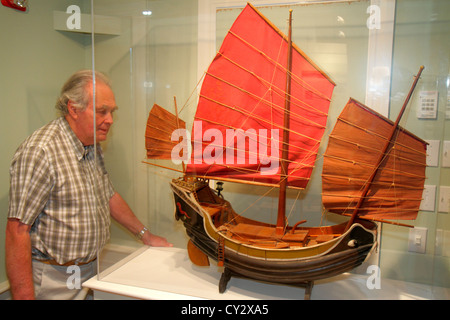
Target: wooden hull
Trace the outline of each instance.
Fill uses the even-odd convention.
[[[183,221],[187,234],[194,245],[210,258],[223,264],[233,275],[267,282],[293,285],[331,277],[352,270],[363,262],[374,247],[376,239],[376,224],[366,221],[364,226],[356,222],[347,232],[337,235],[345,229],[345,224],[330,227],[300,228],[294,230],[296,234],[309,233],[309,241],[305,240],[301,243],[295,241],[286,246],[271,245],[260,239],[253,240],[233,237],[225,226],[232,228],[234,224],[252,225],[256,228],[268,229],[272,226],[238,216],[231,208],[228,202],[220,198],[206,185],[193,187],[193,185],[181,180],[174,180],[171,184],[175,199],[176,207],[175,218]],[[319,242],[310,239],[318,239],[319,235],[326,238],[333,238],[327,241]],[[212,210],[210,205],[214,205],[221,210]]]

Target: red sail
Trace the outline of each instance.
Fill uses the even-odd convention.
[[[147,151],[147,158],[152,159],[165,159],[167,160],[172,159],[172,152],[179,142],[172,140],[172,133],[177,129],[183,129],[187,126],[184,124],[186,123],[155,103],[149,114],[145,134],[145,143]]]
[[[309,180],[314,164],[319,146],[326,124],[331,95],[335,85],[300,49],[294,45],[292,55],[292,74],[289,143],[285,145],[281,142],[283,129],[283,119],[285,100],[287,50],[288,46],[286,37],[251,5],[247,5],[232,26],[215,58],[208,69],[203,82],[192,132],[193,147],[191,160],[186,169],[187,174],[226,180],[230,179],[250,183],[277,185],[280,181],[280,157],[282,148],[288,148],[289,156],[288,187],[304,188]]]
[[[426,158],[426,147],[427,143],[402,128],[398,127],[391,144],[385,154],[378,168],[376,162],[386,143],[393,126],[393,122],[351,98],[340,115],[330,136],[329,143],[324,156],[322,179],[322,200],[325,208],[332,212],[342,214],[351,214],[357,203],[367,180],[376,169],[377,171],[368,191],[359,209],[359,217],[370,219],[408,220],[416,218],[420,205],[425,180]]]

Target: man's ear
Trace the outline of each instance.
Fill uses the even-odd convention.
[[[69,116],[75,120],[78,118],[78,110],[73,104],[71,100],[69,100],[67,104],[67,108]]]

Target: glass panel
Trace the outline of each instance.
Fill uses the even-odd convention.
[[[149,111],[155,102],[174,113],[174,96],[181,107],[191,94],[196,82],[197,12],[197,1],[164,1],[94,0],[94,8],[97,24],[112,31],[108,34],[95,34],[95,59],[96,69],[107,74],[111,79],[116,101],[119,108],[115,115],[114,123],[106,141],[102,146],[105,156],[105,163],[115,188],[126,201],[140,221],[149,228],[152,233],[165,237],[176,246],[185,248],[186,240],[184,232],[179,224],[173,218],[174,205],[168,182],[178,175],[170,171],[144,164],[146,154],[144,136]],[[142,243],[136,240],[133,234],[126,230],[116,222],[112,220],[111,231],[111,241],[100,257],[100,276],[105,269],[129,254],[142,247]],[[174,166],[170,161],[159,161],[164,166]]]
[[[381,13],[381,21],[392,24],[394,20],[394,7],[384,11],[387,0],[371,7],[371,1],[301,5],[268,5],[258,9],[285,33],[288,8],[293,8],[293,40],[308,56],[330,75],[337,85],[333,94],[328,123],[327,137],[347,100],[352,97],[395,119],[419,65],[425,65],[425,70],[410,103],[409,111],[400,124],[420,137],[432,141],[439,141],[438,164],[427,168],[427,185],[436,186],[436,200],[434,210],[424,210],[414,226],[428,229],[426,254],[408,252],[408,239],[411,229],[389,225],[381,226],[380,266],[383,278],[414,282],[448,289],[449,229],[448,213],[439,212],[440,191],[449,179],[449,172],[442,162],[444,142],[449,141],[448,118],[449,63],[448,32],[449,28],[448,5],[445,0],[415,0],[411,1],[399,0],[395,12],[395,36],[392,40],[394,28],[378,28],[377,19]],[[134,1],[124,0],[94,0],[94,13],[114,31],[95,34],[95,67],[111,76],[119,109],[107,142],[102,144],[105,153],[106,165],[116,189],[123,196],[137,216],[154,233],[166,237],[179,249],[183,259],[187,259],[185,229],[173,217],[174,206],[169,180],[179,177],[177,173],[141,163],[145,158],[144,135],[148,113],[154,102],[173,113],[175,96],[181,118],[187,122],[187,128],[191,128],[196,105],[196,86],[232,23],[242,9],[234,7],[212,10],[212,15],[204,18],[207,8],[197,8],[197,0]],[[319,158],[309,186],[304,192],[288,191],[289,224],[305,219],[308,226],[336,224],[347,219],[333,214],[322,214],[320,174],[323,160]],[[269,188],[254,188],[226,182],[223,193],[236,211],[273,224],[277,205],[275,193],[271,193],[262,200],[257,201]],[[111,229],[111,244],[100,260],[100,272],[132,251],[130,258],[141,253],[142,245],[125,229],[113,221]],[[151,284],[135,279],[111,279],[106,276],[111,269],[99,279],[134,286],[195,295],[196,287],[186,287],[170,281],[170,275]],[[417,114],[421,93],[437,92],[438,105],[436,118],[430,118],[428,109],[423,109],[421,119]],[[163,166],[176,167],[169,161],[159,160],[153,162]],[[323,154],[328,142],[325,137],[318,154]],[[208,21],[206,29],[197,30],[197,25],[203,26],[203,20]],[[211,40],[207,28],[215,25]],[[367,266],[356,272],[366,274]],[[385,57],[385,64],[377,64],[378,60]],[[208,42],[214,43],[214,48],[208,48]],[[368,264],[378,264],[376,259]],[[215,9],[216,4],[207,4]],[[395,48],[392,55],[392,41]]]
[[[444,162],[445,142],[450,138],[448,109],[450,44],[448,40],[450,33],[450,2],[443,0],[430,1],[420,0],[407,1],[397,1],[394,44],[390,119],[395,119],[404,101],[415,74],[421,65],[425,67],[411,100],[408,113],[404,116],[401,124],[416,135],[430,142],[435,161],[429,161],[426,173],[427,179],[425,184],[430,186],[430,204],[414,222],[414,226],[427,229],[425,253],[408,252],[408,238],[413,230],[385,225],[383,229],[383,236],[381,256],[381,269],[385,277],[408,281],[435,285],[437,291],[441,287],[450,287],[449,266],[449,236],[450,221],[448,211],[448,204],[441,206],[443,193],[450,180],[450,171]]]

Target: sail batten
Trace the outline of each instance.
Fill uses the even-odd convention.
[[[276,92],[274,93],[281,95],[281,92],[277,93],[277,91],[273,90],[273,87],[268,87],[267,94],[266,94],[262,96],[257,96],[251,93],[246,91],[242,88],[236,86],[222,79],[220,79],[214,75],[208,73],[209,76],[213,77],[218,80],[223,82],[234,88],[243,92],[256,99],[261,103],[273,108],[280,109],[280,106],[272,104],[272,103],[264,97],[271,93]],[[289,113],[292,117],[297,118],[319,127],[323,128],[326,127],[309,119],[297,113]],[[292,102],[301,108],[305,109],[308,108],[308,112],[312,112],[316,111],[320,115],[327,115],[319,110],[315,110],[312,106],[306,105],[301,107],[298,103]],[[200,96],[207,99],[209,98],[205,96]],[[304,103],[302,100],[300,103]]]
[[[426,160],[426,142],[400,127],[396,128],[392,140],[388,139],[394,125],[392,121],[376,113],[354,99],[350,99],[339,117],[331,135],[327,149],[324,156],[322,179],[322,199],[324,207],[329,211],[340,214],[348,214],[357,209],[359,217],[369,219],[401,219],[406,220],[415,219],[419,210],[425,178]],[[366,194],[362,194],[367,182],[376,170],[375,175]],[[359,208],[355,205],[362,200]],[[390,144],[385,151],[386,143]],[[376,161],[381,158],[381,162]]]
[[[228,33],[234,36],[249,46],[262,55],[275,66],[285,73],[289,73],[292,77],[292,80],[295,81],[306,88],[308,90],[314,94],[324,99],[331,101],[332,100],[321,92],[316,90],[312,87],[308,85],[308,84],[295,74],[294,74],[289,70],[275,60],[272,59],[267,55],[263,52],[254,47],[249,43],[244,40],[234,33],[230,31]],[[233,61],[219,52],[223,57],[234,63]],[[246,69],[240,66],[239,67],[245,70]],[[252,74],[256,76],[256,75],[252,73]]]
[[[356,165],[366,168],[363,170],[368,169],[374,170],[378,167],[374,164],[360,161],[356,161],[352,159],[351,159],[342,158],[334,156],[326,155],[323,157],[325,157],[339,161],[352,164],[352,165]],[[398,174],[402,174],[406,176],[412,176],[421,178],[425,178],[425,176],[412,173],[409,171],[405,171],[394,169],[395,168],[384,167],[384,170],[389,172],[392,173]],[[409,162],[412,165],[417,165],[421,167],[425,167],[427,166],[419,162],[403,157],[396,156],[392,156],[390,157],[396,158],[400,161],[407,163]],[[334,164],[337,165],[339,164]]]
[[[174,115],[158,105],[156,103],[151,110],[148,117],[145,135],[145,140],[147,152],[147,158],[152,159],[163,159],[167,160],[171,159],[173,149],[178,142],[179,141],[172,141],[171,137],[174,130],[178,129],[185,128],[185,122],[179,119]]]
[[[372,135],[377,138],[378,138],[382,139],[379,141],[383,141],[387,142],[388,140],[386,136],[380,134],[376,131],[366,128],[359,126],[358,126],[354,123],[345,119],[339,118],[338,121],[359,129],[360,130],[364,133],[366,133]],[[401,143],[397,142],[396,145],[398,147],[403,147],[407,149],[420,155],[426,155],[426,153],[422,148],[418,149],[416,149],[410,146],[405,145]],[[335,135],[331,134],[330,133],[330,138],[336,138],[344,141],[348,141],[351,137],[350,135],[347,139],[347,140],[342,137],[336,137]],[[410,135],[414,138],[421,139],[416,137],[408,131],[403,131],[407,134]],[[355,144],[362,146],[361,145],[361,144],[355,142]],[[404,130],[401,128],[399,128],[399,130]],[[387,123],[390,123],[390,119],[389,122]],[[353,137],[355,137],[354,134]]]

